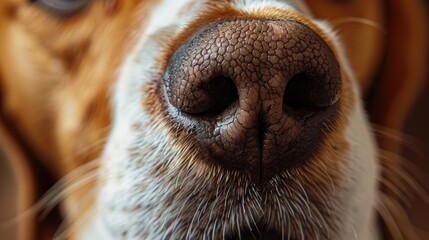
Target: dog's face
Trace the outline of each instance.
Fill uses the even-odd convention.
[[[75,169],[86,169],[69,192],[63,207],[73,223],[72,236],[93,239],[297,239],[372,239],[377,236],[375,218],[378,169],[374,144],[361,104],[358,81],[351,70],[342,45],[328,24],[312,16],[309,9],[316,8],[318,3],[299,1],[251,0],[195,1],[163,1],[39,0],[33,1],[9,0],[1,3],[1,68],[3,107],[27,143],[59,178]]]

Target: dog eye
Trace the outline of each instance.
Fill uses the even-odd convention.
[[[45,10],[54,14],[60,15],[61,16],[65,16],[73,14],[77,12],[82,9],[92,1],[90,0],[33,0],[33,3]]]

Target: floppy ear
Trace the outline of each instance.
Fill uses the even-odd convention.
[[[426,35],[427,30],[423,0],[392,0],[388,1],[380,0],[367,0],[353,1],[339,0],[335,1],[325,0],[307,0],[308,5],[316,18],[326,19],[332,25],[339,36],[344,46],[352,68],[359,83],[362,94],[366,101],[370,116],[372,121],[383,126],[400,130],[409,108],[413,103],[423,85],[425,75]]]
[[[420,93],[427,78],[426,74],[427,38],[427,19],[424,11],[425,7],[422,0],[392,0],[388,1],[378,0],[341,1],[306,0],[315,16],[329,21],[337,32],[344,46],[351,65],[359,84],[371,122],[375,124],[375,131],[379,133],[379,129],[394,129],[394,135],[399,135],[402,129],[409,110]],[[400,136],[389,137],[385,134],[378,134],[377,139],[380,150],[380,162],[382,166],[380,185],[381,190],[380,194],[381,208],[386,208],[389,215],[383,224],[384,228],[383,234],[386,239],[416,239],[412,227],[399,203],[401,198],[396,191],[404,192],[409,191],[407,183],[411,179],[405,179],[402,171],[400,154],[401,146]],[[388,224],[394,222],[394,226]],[[383,202],[385,198],[388,202]]]
[[[60,223],[60,217],[56,208],[52,212],[54,213],[40,219],[39,214],[41,209],[35,206],[41,195],[45,193],[52,184],[53,180],[47,169],[43,165],[28,148],[22,136],[18,134],[15,128],[5,113],[5,102],[2,95],[1,76],[0,77],[0,239],[7,239],[26,240],[47,239],[51,239]]]
[[[386,52],[384,58],[384,62],[380,68],[379,75],[374,81],[367,97],[367,106],[373,122],[389,128],[401,130],[408,112],[414,102],[423,88],[426,79],[427,33],[427,19],[424,11],[425,7],[422,1],[418,0],[391,0],[386,3],[387,14],[386,23]]]
[[[419,239],[416,234],[415,228],[410,222],[400,203],[403,198],[401,194],[407,196],[413,193],[413,186],[409,183],[415,181],[404,173],[404,162],[401,156],[401,132],[410,109],[421,92],[427,79],[426,71],[427,65],[427,22],[423,1],[417,0],[391,0],[386,2],[386,46],[383,61],[377,76],[368,91],[367,99],[367,108],[372,122],[376,124],[375,129],[379,126],[381,130],[377,140],[380,148],[380,159],[382,167],[382,174],[380,183],[381,191],[380,195],[381,207],[388,211],[390,222],[397,222],[391,225],[380,210],[380,214],[384,220],[384,235],[386,239],[400,239],[402,234],[403,239]],[[392,132],[395,137],[385,132]],[[419,236],[424,240],[428,237]],[[398,195],[398,190],[402,193]]]
[[[35,215],[28,216],[23,213],[34,204],[36,191],[36,178],[30,162],[28,158],[4,123],[3,119],[0,118],[0,191],[0,211],[3,215],[0,224],[0,235],[7,239],[11,239],[28,240],[35,239]]]
[[[36,239],[36,216],[32,215],[25,215],[24,212],[32,206],[36,199],[36,175],[30,159],[22,146],[19,142],[11,127],[7,123],[4,108],[5,103],[3,94],[4,90],[4,86],[2,78],[3,73],[0,68],[0,239],[7,239],[30,240]],[[11,9],[8,6],[9,1],[0,1],[0,40],[4,37],[2,32],[6,22],[4,17],[9,15]],[[3,56],[3,49],[0,47],[0,56]],[[4,44],[2,40],[0,44]]]

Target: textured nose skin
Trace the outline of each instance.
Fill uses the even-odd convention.
[[[170,106],[170,114],[179,124],[196,138],[207,160],[228,169],[238,170],[249,173],[256,182],[264,181],[292,166],[307,161],[319,145],[324,127],[334,121],[341,89],[340,70],[334,54],[318,35],[307,27],[297,21],[263,20],[237,20],[210,24],[195,34],[174,53],[169,62],[164,77],[165,92]]]

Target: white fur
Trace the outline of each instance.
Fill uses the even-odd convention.
[[[375,148],[375,141],[370,133],[369,125],[366,119],[364,118],[365,114],[359,104],[355,106],[354,110],[350,116],[350,122],[346,133],[346,137],[350,142],[351,146],[349,156],[349,164],[344,171],[344,176],[348,179],[344,182],[345,186],[350,192],[346,197],[345,201],[348,205],[345,212],[345,222],[344,226],[350,226],[344,228],[344,232],[340,235],[340,239],[350,239],[350,235],[357,239],[367,239],[369,240],[378,239],[378,234],[376,231],[377,221],[375,213],[378,188],[377,181],[380,169],[377,164],[377,152]]]
[[[352,190],[352,194],[346,195],[349,205],[346,219],[349,224],[350,228],[344,228],[344,232],[340,235],[340,239],[350,239],[350,235],[355,239],[365,239],[372,240],[379,239],[375,208],[376,210],[377,195],[378,189],[377,179],[380,173],[379,165],[377,161],[378,157],[375,140],[371,131],[370,126],[362,106],[359,86],[345,55],[345,51],[339,51],[337,54],[338,61],[342,63],[341,67],[351,81],[354,90],[356,102],[349,116],[349,122],[347,126],[346,138],[351,146],[349,155],[350,163],[344,171],[344,176],[352,178],[345,182],[345,187]],[[335,32],[327,22],[319,20],[312,21],[319,26],[332,41],[336,49],[343,50],[341,42]]]

